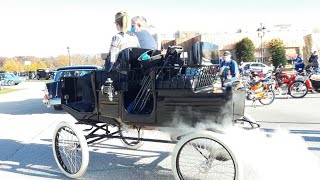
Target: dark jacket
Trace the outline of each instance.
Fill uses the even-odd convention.
[[[311,55],[309,59],[309,63],[313,64],[312,65],[312,66],[317,67],[318,67],[318,55]]]

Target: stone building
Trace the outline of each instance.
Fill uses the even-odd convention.
[[[227,50],[231,51],[234,55],[235,44],[245,37],[247,37],[252,40],[256,48],[256,61],[261,61],[267,64],[271,64],[268,53],[267,47],[267,43],[271,40],[277,38],[282,40],[285,46],[286,52],[286,58],[290,64],[296,57],[297,53],[301,53],[306,63],[312,51],[320,49],[320,33],[310,33],[310,31],[300,30],[291,30],[280,28],[282,29],[275,29],[267,31],[262,38],[258,36],[257,32],[224,33],[214,34],[206,33],[202,33],[198,31],[177,31],[175,34],[176,39],[172,40],[162,41],[163,49],[166,49],[168,45],[179,45],[183,46],[185,51],[189,53],[192,45],[196,42],[207,42],[218,45],[220,52]]]

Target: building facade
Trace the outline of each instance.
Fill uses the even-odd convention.
[[[259,36],[257,32],[245,32],[241,31],[237,33],[220,33],[218,34],[202,33],[198,31],[177,31],[175,34],[176,39],[162,41],[163,50],[165,49],[170,45],[179,45],[183,47],[185,51],[189,53],[192,45],[196,42],[207,42],[218,45],[221,52],[228,50],[235,54],[235,45],[241,40],[246,37],[252,40],[256,48],[256,54],[255,52],[256,61],[260,61],[270,65],[271,62],[269,56],[267,47],[267,43],[273,39],[278,39],[282,40],[286,50],[286,57],[289,62],[295,59],[297,55],[297,53],[301,53],[303,58],[306,63],[311,51],[318,50],[320,47],[320,33],[310,33],[310,31],[302,30],[292,30],[285,28],[282,26],[277,27],[275,29],[266,31],[263,37]]]

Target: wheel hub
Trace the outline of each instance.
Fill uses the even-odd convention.
[[[76,150],[77,150],[78,144],[79,143],[71,143],[66,147],[66,151],[68,152],[72,152]]]
[[[212,159],[211,157],[207,159],[202,162],[199,167],[199,171],[203,173],[207,173],[211,168],[212,167],[213,157]]]

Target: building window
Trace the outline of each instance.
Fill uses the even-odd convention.
[[[181,38],[187,38],[187,33],[182,33]]]

